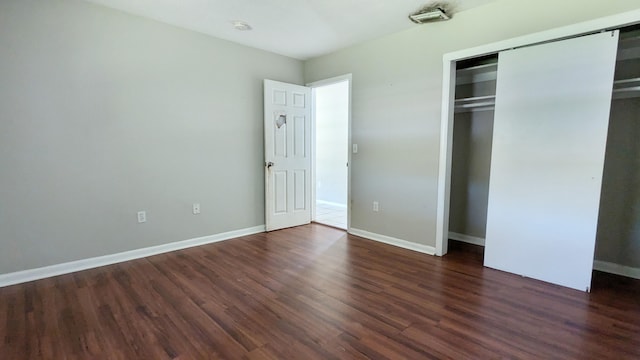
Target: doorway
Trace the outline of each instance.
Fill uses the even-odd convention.
[[[347,75],[309,84],[312,89],[312,114],[314,129],[312,167],[312,221],[322,224],[346,230],[349,228],[349,205],[350,119],[350,96],[351,76]]]

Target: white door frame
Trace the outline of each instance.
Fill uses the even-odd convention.
[[[436,226],[436,256],[446,255],[448,248],[448,233],[452,151],[454,108],[456,65],[457,61],[493,54],[505,50],[573,37],[605,30],[618,28],[635,24],[640,22],[640,9],[549,30],[531,34],[472,48],[445,54],[443,58],[443,79],[440,146],[437,201]]]
[[[309,83],[305,85],[312,89],[311,118],[311,181],[311,220],[314,221],[316,217],[315,211],[316,207],[316,95],[315,88],[330,85],[341,82],[348,81],[348,122],[347,126],[348,138],[348,150],[347,195],[347,232],[351,227],[351,179],[352,157],[351,120],[352,122],[352,73],[338,76]]]

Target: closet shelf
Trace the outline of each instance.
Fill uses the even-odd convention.
[[[497,79],[497,63],[489,63],[461,69],[457,70],[456,75],[456,84],[459,85],[468,84],[485,81],[491,81]]]
[[[493,110],[495,105],[495,95],[490,95],[486,96],[482,96],[457,99],[455,99],[455,112],[459,113],[462,112],[478,111]]]
[[[486,96],[481,96],[455,99],[455,112],[458,113],[463,112],[478,111],[493,110],[495,105],[495,95],[490,95]],[[623,99],[640,97],[640,76],[639,78],[623,79],[614,81],[613,88],[613,99]]]
[[[613,90],[613,99],[620,99],[640,97],[640,78],[632,78],[630,79],[626,79],[618,80],[614,81]]]
[[[621,61],[640,58],[640,37],[636,36],[620,40],[618,50],[617,57],[617,61]]]

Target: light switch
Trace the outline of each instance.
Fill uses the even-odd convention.
[[[354,154],[358,153],[358,144],[353,144],[352,147],[352,151]]]

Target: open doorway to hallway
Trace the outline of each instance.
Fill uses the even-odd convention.
[[[317,85],[313,84],[315,131],[315,159],[314,163],[315,177],[315,204],[314,221],[323,224],[343,229],[348,229],[348,209],[349,189],[348,185],[349,171],[349,120],[350,98],[350,81],[348,77],[344,77],[322,82]]]

